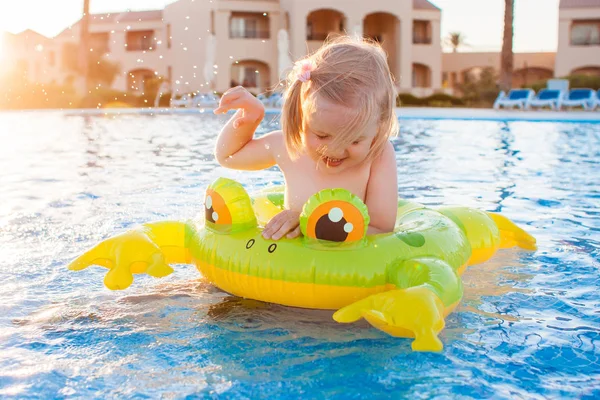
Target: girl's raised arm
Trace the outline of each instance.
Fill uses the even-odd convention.
[[[265,112],[263,104],[243,87],[239,86],[229,90],[223,94],[218,108],[214,110],[214,114],[221,114],[234,109],[238,110],[223,128],[218,137],[215,149],[215,156],[220,165],[228,168],[244,170],[258,170],[267,168],[275,164],[275,157],[273,157],[270,144],[273,139],[273,135],[269,134],[257,139],[253,138],[257,128],[264,117]]]

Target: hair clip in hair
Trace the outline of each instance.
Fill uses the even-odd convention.
[[[308,81],[311,77],[311,72],[315,70],[316,66],[314,62],[311,60],[306,59],[302,61],[297,64],[299,68],[297,79],[303,83]]]

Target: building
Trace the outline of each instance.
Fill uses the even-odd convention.
[[[554,77],[561,77],[578,74],[589,75],[600,75],[600,0],[561,0],[559,4],[559,20],[558,47],[556,52],[534,53],[515,53],[514,58],[513,87],[526,87],[532,83]],[[444,53],[442,62],[443,68],[442,76],[443,86],[455,90],[472,75],[477,75],[483,68],[492,67],[496,72],[500,71],[500,52],[463,52],[461,53]]]
[[[492,68],[497,74],[500,70],[501,56],[499,52],[456,52],[452,53],[444,53],[442,57],[442,62],[443,68],[442,79],[444,87],[451,88],[455,93],[460,85],[467,81],[471,78],[476,80],[480,72],[486,68]],[[514,53],[513,87],[525,87],[535,82],[549,79],[554,77],[556,53],[552,52],[542,52],[538,53]]]
[[[143,94],[148,80],[158,77],[166,78],[174,92],[211,91],[223,92],[233,85],[241,84],[256,93],[273,88],[280,81],[291,61],[317,49],[328,35],[347,33],[367,36],[379,41],[388,54],[390,69],[397,79],[399,91],[423,96],[442,91],[452,93],[471,76],[476,76],[484,68],[500,69],[500,54],[496,52],[481,53],[471,52],[442,53],[440,33],[441,11],[427,0],[375,0],[365,1],[329,0],[179,0],[159,10],[90,15],[90,51],[119,64],[119,72],[113,84],[114,89]],[[544,79],[572,74],[600,74],[600,0],[561,0],[559,14],[559,36],[557,53],[516,53],[513,86],[520,87]],[[77,78],[77,48],[80,36],[79,22],[50,39],[29,30],[16,35],[9,34],[4,36],[4,59],[0,64],[0,74],[15,71],[34,82],[63,84]]]
[[[181,92],[209,90],[224,91],[234,84],[243,84],[256,92],[271,88],[279,82],[281,75],[281,52],[287,52],[294,60],[318,48],[329,34],[343,33],[364,34],[380,42],[389,55],[389,65],[398,82],[399,89],[417,94],[428,94],[441,89],[442,57],[440,35],[441,11],[426,0],[372,0],[368,2],[349,2],[345,0],[221,0],[207,1],[179,0],[160,10],[97,15],[90,15],[90,51],[105,53],[105,57],[120,64],[121,72],[113,84],[114,89],[143,92],[145,81],[154,76],[162,76],[172,83],[173,90]],[[74,74],[73,68],[68,68],[68,59],[73,57],[73,45],[79,41],[81,24],[77,23],[44,44],[43,57],[33,57],[31,45],[27,43],[17,58],[12,56],[14,68],[19,61],[39,66],[45,76],[30,76],[41,81],[62,83]],[[54,58],[54,68],[45,67]]]
[[[556,60],[555,75],[560,76],[579,74],[600,75],[600,0],[561,0],[559,7],[559,29],[558,44]]]

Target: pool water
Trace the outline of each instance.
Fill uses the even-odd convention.
[[[395,139],[400,196],[429,205],[458,204],[504,213],[538,238],[539,250],[533,253],[513,249],[500,251],[492,261],[469,268],[464,275],[465,295],[456,312],[450,315],[441,337],[446,347],[440,354],[411,352],[410,340],[393,338],[362,322],[346,325],[334,323],[331,312],[296,309],[232,297],[206,283],[193,265],[177,265],[175,274],[159,280],[139,275],[127,291],[112,292],[102,286],[105,269],[96,266],[77,273],[66,270],[67,263],[97,242],[145,221],[191,219],[201,210],[205,187],[219,175],[240,180],[250,191],[283,179],[276,168],[258,172],[230,171],[217,166],[211,151],[225,117],[208,113],[193,115],[147,115],[67,116],[60,111],[0,113],[0,397],[35,398],[338,398],[600,398],[600,123],[523,122],[518,121],[401,120],[401,135]],[[260,128],[262,132],[278,128],[277,117],[271,114]]]

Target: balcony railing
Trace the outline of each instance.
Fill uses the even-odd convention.
[[[268,30],[243,29],[230,29],[230,39],[267,39],[271,37]]]
[[[328,38],[329,33],[311,33],[307,34],[307,40],[323,41]]]
[[[426,44],[428,45],[432,43],[432,38],[427,36],[423,36],[415,35],[413,37],[413,44]]]
[[[152,51],[156,49],[156,43],[153,39],[152,41],[140,41],[128,42],[127,45],[127,51]]]
[[[582,37],[573,37],[575,38],[571,38],[571,45],[576,46],[596,46],[600,45],[600,37],[595,37],[590,38]]]
[[[133,31],[127,32],[126,39],[127,51],[152,51],[156,49],[157,44],[155,39],[155,35],[154,31],[148,30],[150,31]]]

